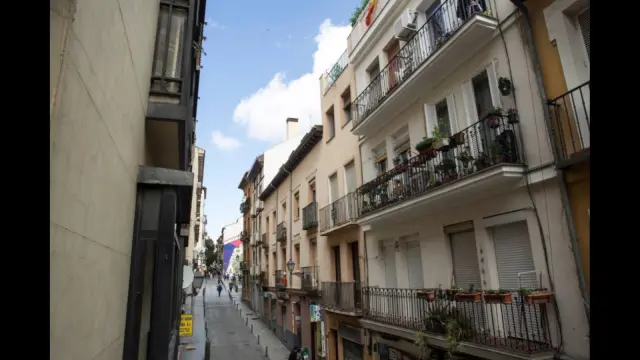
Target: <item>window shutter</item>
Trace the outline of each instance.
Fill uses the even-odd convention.
[[[465,109],[467,117],[467,126],[470,126],[478,121],[478,117],[476,103],[474,94],[473,89],[472,81],[470,80],[462,84],[462,88],[463,98]]]
[[[446,98],[449,118],[451,134],[452,135],[456,133],[460,130],[458,125],[457,123],[456,108],[455,99],[453,93],[452,93],[446,96]]]
[[[589,7],[578,16],[578,22],[582,35],[586,50],[589,61],[590,61],[590,8]]]
[[[498,83],[497,66],[497,61],[493,60],[489,66],[486,71],[487,71],[489,86],[491,95],[492,103],[494,107],[502,107],[501,96],[499,89]]]
[[[435,125],[436,127],[437,121],[437,115],[435,105],[429,104],[424,104],[424,108],[426,128],[426,133],[427,137],[431,137],[433,134],[433,129]]]

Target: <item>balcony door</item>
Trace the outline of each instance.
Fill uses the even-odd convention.
[[[335,226],[339,216],[339,204],[335,203],[339,199],[339,194],[337,174],[334,174],[329,177],[329,196],[330,194],[329,202],[331,205],[330,221],[331,227]]]
[[[354,162],[352,162],[344,167],[345,185],[345,195],[355,192],[357,184],[356,179],[356,174]],[[346,217],[345,221],[349,221],[355,218],[356,214],[355,203],[350,197],[345,197]]]
[[[451,246],[455,285],[466,290],[472,285],[475,289],[481,289],[482,287],[474,230],[450,234],[450,242]],[[468,314],[475,318],[472,322],[479,329],[485,328],[485,312],[482,303],[470,303],[464,307],[469,309]]]

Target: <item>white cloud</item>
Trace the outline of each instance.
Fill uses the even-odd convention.
[[[315,37],[317,49],[313,55],[313,66],[310,72],[304,74],[299,78],[287,81],[284,71],[276,73],[266,86],[241,100],[234,110],[233,118],[234,122],[246,127],[248,138],[269,141],[278,141],[285,138],[285,120],[289,117],[295,117],[300,119],[301,127],[305,129],[311,116],[311,124],[320,124],[320,75],[332,66],[346,49],[347,45],[347,38],[351,30],[351,26],[337,26],[332,24],[331,20],[327,19],[320,25],[319,32]]]
[[[212,143],[222,150],[232,150],[237,148],[241,145],[239,141],[231,136],[226,136],[217,130],[212,133]]]
[[[207,18],[206,21],[207,22],[207,26],[213,29],[225,30],[226,28],[226,26],[219,23],[209,18]]]

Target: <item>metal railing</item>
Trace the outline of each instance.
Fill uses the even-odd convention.
[[[282,222],[278,224],[276,228],[276,241],[286,241],[287,236],[286,231],[286,223],[284,222]]]
[[[302,290],[311,291],[318,290],[319,286],[319,281],[318,283],[319,278],[318,276],[319,272],[319,268],[316,266],[309,266],[305,267],[301,267],[301,286]]]
[[[280,289],[282,288],[286,288],[286,281],[282,270],[276,270],[274,275],[275,287]]]
[[[321,209],[319,215],[319,231],[323,232],[345,224],[356,219],[358,215],[358,199],[355,192],[351,192]]]
[[[482,295],[479,302],[464,302],[453,296],[448,296],[446,291],[435,289],[432,302],[423,296],[419,296],[417,289],[406,289],[365,287],[362,292],[363,296],[363,317],[384,324],[401,327],[412,330],[441,335],[447,335],[447,328],[453,326],[459,330],[459,340],[485,345],[515,352],[533,353],[550,350],[553,346],[550,337],[547,310],[547,304],[528,304],[518,292],[510,292],[510,303],[488,302]]]
[[[249,199],[247,199],[241,203],[240,206],[240,211],[241,213],[246,215],[249,211],[251,209]]]
[[[303,208],[303,227],[302,225],[303,230],[307,230],[318,226],[318,213],[317,202],[313,201],[310,204]]]
[[[431,148],[425,150],[420,154],[404,161],[397,159],[398,163],[395,167],[361,186],[357,191],[358,216],[363,216],[384,207],[402,202],[454,181],[470,176],[482,170],[498,164],[522,164],[521,149],[517,138],[518,126],[514,119],[506,116],[487,116],[482,120],[459,132],[450,137],[434,142]]]
[[[549,110],[553,126],[554,136],[554,140],[557,145],[559,160],[563,161],[590,148],[590,81],[587,82],[548,102]]]
[[[323,74],[323,94],[325,94],[328,90],[339,77],[348,65],[348,60],[349,62],[348,53],[346,49],[333,66]]]
[[[322,303],[326,308],[346,312],[360,312],[362,309],[362,288],[360,282],[322,282]]]
[[[388,63],[382,70],[358,96],[354,102],[354,111],[353,130],[372,112],[401,84],[408,79],[411,74],[449,40],[456,31],[468,20],[477,14],[492,17],[491,1],[476,2],[478,5],[464,7],[458,11],[458,0],[444,0],[432,14],[425,23]],[[483,8],[481,4],[486,4],[488,8]]]

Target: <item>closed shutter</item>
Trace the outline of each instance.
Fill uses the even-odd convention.
[[[476,124],[479,120],[472,80],[470,80],[462,84],[462,90],[463,100],[466,118],[466,125],[463,127],[467,128],[467,135],[466,144],[470,151],[472,156],[476,159],[483,150],[482,145],[482,141],[480,137],[480,130]],[[473,125],[473,128],[468,128]]]
[[[467,290],[472,284],[476,290],[482,288],[478,259],[475,240],[475,236],[473,231],[467,231],[465,232],[455,233],[450,235],[453,260],[454,274],[454,278],[456,286]],[[485,328],[486,320],[484,308],[482,303],[467,303],[462,305],[464,314],[475,318],[473,324],[479,329]]]
[[[426,127],[426,136],[429,137],[433,136],[433,130],[434,128],[437,124],[437,116],[436,109],[435,105],[431,104],[424,104],[425,125]]]
[[[405,243],[409,288],[414,289],[420,289],[424,287],[423,274],[421,250],[419,236],[415,234],[406,237],[402,239]]]
[[[538,288],[539,286],[534,264],[527,225],[525,221],[492,227],[492,230],[500,288],[511,290],[517,290],[522,287],[527,288]],[[541,319],[538,312],[531,311],[526,305],[524,315],[520,309],[516,311],[506,310],[503,314],[506,331],[510,336],[525,336],[527,329],[530,334],[543,334]],[[521,300],[518,293],[513,293],[514,303],[519,304]],[[527,318],[527,325],[525,329],[523,318]]]
[[[397,288],[396,263],[395,259],[396,255],[395,248],[393,244],[388,244],[384,246],[384,260],[385,270],[386,288]]]
[[[349,165],[345,166],[345,195],[356,191],[356,175],[354,163],[350,163]],[[345,198],[346,212],[346,221],[348,221],[355,217],[355,203],[352,203],[351,198]]]
[[[590,8],[589,7],[578,16],[578,22],[582,35],[586,50],[589,61],[590,61]]]
[[[497,65],[497,61],[493,60],[487,69],[486,68],[490,92],[491,94],[492,106],[502,108],[501,94],[499,90],[498,80]]]

